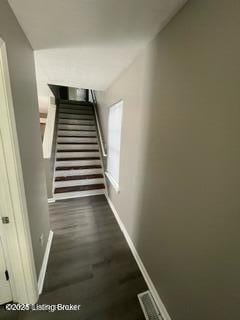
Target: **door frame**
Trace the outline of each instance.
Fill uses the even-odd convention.
[[[4,264],[5,268],[5,272],[7,269],[9,275],[10,272],[11,274],[11,267],[9,263],[9,259],[7,250],[6,246],[6,242],[2,223],[0,223],[0,255],[2,252],[2,257],[0,257],[0,260],[2,260]],[[4,278],[5,275],[6,286],[8,288],[4,289],[8,291],[8,295],[5,291],[2,296],[4,300],[1,300],[0,303],[5,303],[13,300],[12,285],[10,279],[6,279],[6,272],[4,276],[4,274],[0,275]],[[2,160],[1,157],[1,148],[0,151],[0,160]],[[0,184],[0,188],[2,188],[2,184]],[[2,143],[0,143],[0,148],[2,145]],[[0,198],[1,203],[2,201],[2,199]],[[1,196],[1,190],[0,192],[0,196]],[[0,297],[1,295],[1,290],[0,292]],[[0,137],[1,139],[1,134]]]
[[[7,216],[9,216],[10,223],[3,226],[7,249],[10,254],[8,255],[9,259],[8,263],[10,267],[9,273],[12,292],[14,302],[34,304],[38,301],[38,296],[37,278],[34,260],[28,215],[22,168],[21,164],[19,147],[15,120],[9,72],[8,68],[7,51],[5,43],[0,37],[0,111],[5,117],[6,121],[2,121],[2,125],[1,129],[5,163],[6,168],[6,172],[2,173],[6,176],[7,184],[3,188],[10,190],[4,194],[8,194],[6,201],[4,201],[5,210],[7,210]],[[0,171],[3,169],[0,166]]]

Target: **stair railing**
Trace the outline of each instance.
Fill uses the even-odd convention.
[[[107,152],[106,152],[104,143],[103,138],[102,130],[100,124],[98,111],[97,107],[97,103],[96,96],[94,90],[90,90],[92,98],[93,105],[94,107],[94,111],[96,119],[97,128],[100,141],[101,148],[102,152],[102,155],[105,157],[107,157]]]

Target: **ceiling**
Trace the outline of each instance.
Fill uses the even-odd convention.
[[[119,74],[125,68],[130,64],[142,48],[146,45],[183,5],[187,0],[8,0],[21,26],[35,51],[35,56],[39,95],[47,94],[46,83],[105,90]]]

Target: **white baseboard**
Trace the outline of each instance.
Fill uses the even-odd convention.
[[[38,288],[39,296],[42,293],[44,282],[46,272],[48,261],[49,256],[52,242],[53,236],[53,232],[54,231],[50,230],[47,243],[43,260],[42,265],[39,276],[38,281]]]
[[[110,199],[106,194],[106,198],[109,204],[122,232],[136,261],[141,272],[152,295],[164,320],[171,320],[171,318],[168,313],[150,277],[138,253],[126,229],[120,218],[118,213]]]
[[[54,203],[55,202],[55,198],[48,198],[48,203]]]

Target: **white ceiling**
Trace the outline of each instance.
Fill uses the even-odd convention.
[[[187,0],[8,0],[21,26],[35,51],[39,95],[46,94],[46,83],[65,85],[75,87],[91,88],[101,90],[106,89],[122,70],[130,64],[139,52],[145,46],[182,6]]]

